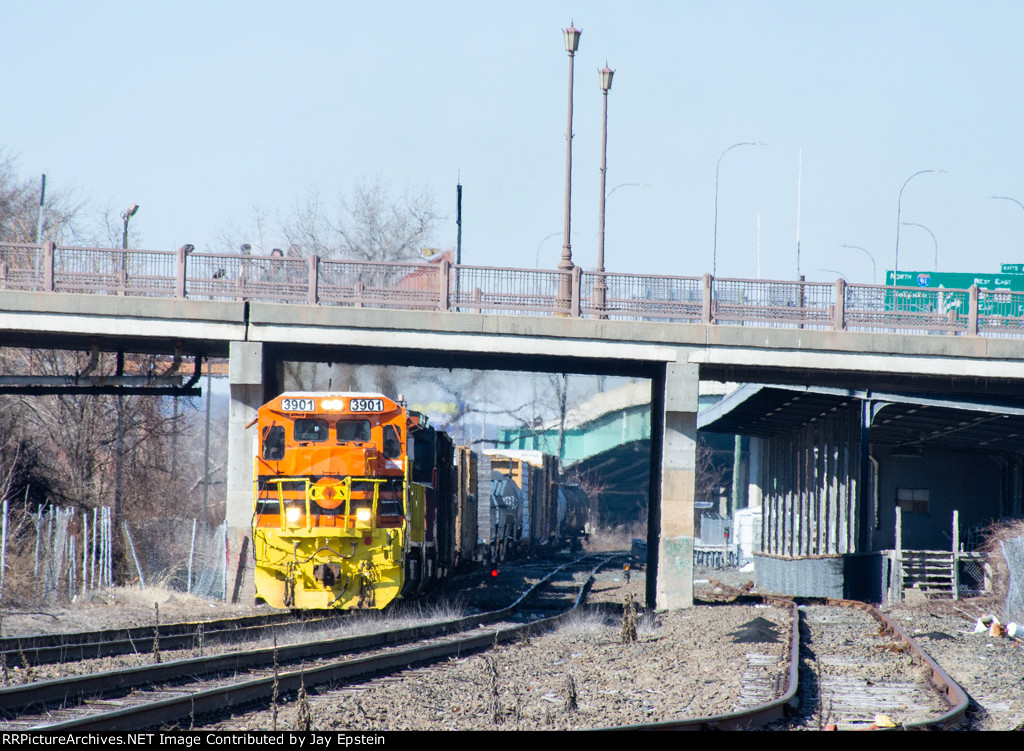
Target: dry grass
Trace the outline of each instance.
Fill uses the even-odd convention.
[[[1009,573],[1000,542],[1006,541],[1017,538],[1024,537],[1024,520],[1016,520],[1011,522],[994,524],[985,530],[986,542],[982,549],[988,554],[993,574],[992,595],[1000,601],[1005,601],[1009,590]]]
[[[567,616],[561,623],[559,627],[559,633],[575,635],[597,635],[605,632],[608,627],[606,615],[598,610],[582,609],[576,609]]]
[[[594,552],[627,551],[631,549],[632,539],[637,538],[646,540],[647,534],[646,526],[638,522],[627,525],[621,525],[609,528],[601,528],[592,533],[584,546],[587,551]]]
[[[656,615],[650,611],[640,616],[637,623],[637,635],[641,638],[654,636],[655,632],[660,628]]]
[[[314,638],[321,639],[342,638],[402,629],[442,622],[466,617],[465,605],[459,601],[443,601],[438,603],[426,604],[415,602],[399,602],[383,611],[352,611],[347,616],[324,623],[300,623],[275,629],[276,637],[283,644],[300,643]],[[269,646],[269,638],[254,642],[254,646]]]

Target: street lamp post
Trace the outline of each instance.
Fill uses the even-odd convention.
[[[923,224],[903,222],[903,226],[915,226],[923,229],[931,235],[934,245],[934,271],[938,270],[937,264],[938,252],[938,247],[937,240],[933,232]]]
[[[601,312],[599,317],[606,318],[603,312],[606,304],[607,285],[604,275],[605,270],[604,261],[606,182],[607,124],[608,93],[611,87],[614,71],[608,67],[606,61],[606,66],[599,71],[600,85],[603,96],[602,147],[600,179],[598,254],[597,277],[594,288],[594,307]]]
[[[725,155],[731,150],[741,146],[759,146],[765,144],[761,142],[741,142],[732,145],[723,151],[718,160],[716,167],[715,190],[714,225],[713,254],[713,261],[712,278],[716,277],[717,267],[717,226],[718,208],[719,180],[720,164]]]
[[[133,203],[127,210],[122,213],[123,226],[122,249],[128,249],[128,228],[129,220],[137,213],[139,206]]]
[[[876,282],[876,265],[875,260],[872,254],[864,248],[859,246],[849,245],[844,244],[842,247],[846,248],[855,249],[859,250],[863,252],[868,256],[871,261],[872,265],[872,284],[874,285]]]
[[[130,219],[137,213],[139,206],[133,203],[127,210],[122,213],[123,224],[122,247],[122,251],[127,251],[128,245],[128,227]],[[125,293],[126,281],[126,267],[127,253],[123,252],[121,258],[121,276],[119,282],[119,290],[122,295]]]
[[[895,285],[897,281],[898,269],[898,260],[899,248],[901,208],[902,193],[909,182],[919,175],[930,173],[945,173],[945,170],[926,169],[916,172],[906,179],[901,187],[898,197],[897,220],[897,232],[894,265],[894,269],[893,284]]]
[[[559,302],[567,308],[571,297],[571,279],[570,272],[575,268],[572,260],[570,239],[571,225],[571,187],[573,98],[574,56],[578,48],[581,30],[575,28],[571,23],[569,28],[563,30],[565,48],[569,56],[568,108],[566,142],[566,173],[564,206],[564,235],[562,256],[557,268],[562,272],[559,282]]]
[[[1012,197],[1006,196],[990,196],[989,199],[1004,200],[1010,201],[1016,204],[1024,211],[1024,203],[1017,199]]]
[[[114,518],[119,518],[121,507],[122,483],[123,464],[124,402],[123,394],[119,392],[117,398],[116,406],[117,422],[117,431],[115,471]],[[126,263],[128,243],[128,228],[129,220],[137,213],[139,206],[133,203],[126,211],[122,213],[123,225],[121,269],[121,278],[120,285],[122,295],[126,286]],[[123,369],[123,353],[118,351],[116,367],[117,375],[122,375]]]

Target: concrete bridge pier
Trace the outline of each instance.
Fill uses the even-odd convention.
[[[670,362],[666,367],[664,382],[653,381],[652,415],[655,423],[652,427],[652,462],[660,462],[660,472],[652,472],[655,486],[660,481],[660,487],[652,487],[652,505],[649,523],[649,539],[658,539],[653,604],[651,580],[649,575],[647,597],[649,603],[660,609],[675,609],[693,607],[693,591],[694,510],[699,369],[698,365]],[[660,434],[660,455],[657,443]]]
[[[253,466],[254,448],[257,437],[255,425],[249,426],[256,417],[258,408],[278,394],[281,382],[281,361],[265,350],[263,343],[231,341],[230,345],[229,364],[229,386],[230,392],[226,502],[228,580],[226,598],[230,602],[252,603],[255,594],[252,565],[251,525],[253,502]]]

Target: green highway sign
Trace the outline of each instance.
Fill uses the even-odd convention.
[[[890,270],[886,274],[886,285],[891,286],[920,288],[920,294],[913,292],[887,294],[885,304],[887,310],[934,312],[940,307],[944,313],[955,309],[958,315],[968,316],[969,299],[965,291],[976,285],[980,290],[1000,292],[1024,292],[1024,273],[977,274],[954,272],[899,271],[896,275]],[[1024,316],[1024,296],[981,294],[979,298],[979,315]],[[930,290],[950,290],[938,293]]]
[[[981,289],[1020,292],[1024,292],[1024,274],[1010,273],[986,274],[978,274],[954,272],[901,271],[896,275],[895,286],[954,289],[965,290],[974,285]],[[893,277],[894,271],[886,271],[886,285],[894,285]]]

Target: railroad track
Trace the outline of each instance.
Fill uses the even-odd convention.
[[[961,688],[904,632],[875,608],[858,602],[833,600],[818,604],[809,603],[801,607],[802,648],[801,655],[801,692],[789,724],[797,727],[847,729],[886,727],[890,721],[905,729],[951,727],[964,722],[968,700]]]
[[[199,651],[206,645],[228,642],[252,640],[271,633],[282,626],[301,624],[308,627],[336,625],[342,613],[313,616],[302,614],[274,613],[199,622],[182,622],[129,628],[70,633],[0,638],[0,657],[9,667],[20,666],[29,668],[41,665],[71,662],[130,654],[153,653],[155,644],[167,651],[190,649]]]
[[[192,722],[200,715],[258,701],[324,683],[333,683],[488,648],[494,644],[519,638],[530,629],[554,624],[561,616],[485,628],[481,626],[510,620],[525,604],[536,610],[538,593],[547,586],[564,590],[565,580],[572,577],[573,564],[563,564],[503,609],[446,622],[363,635],[184,660],[89,675],[41,681],[0,689],[0,704],[6,717],[0,722],[0,730],[131,730]],[[571,607],[579,606],[589,582],[585,581],[579,587]],[[339,654],[378,650],[370,656],[336,659]],[[424,644],[395,649],[385,645],[425,639]],[[597,570],[614,556],[603,556],[592,569]],[[591,556],[573,563],[577,566]]]
[[[767,726],[777,730],[798,729],[946,729],[965,723],[969,699],[961,687],[904,631],[873,606],[856,601],[840,600],[813,601],[803,605],[792,599],[753,595],[716,582],[719,588],[735,597],[788,606],[792,609],[789,670],[785,686],[777,691],[778,696],[756,705],[757,699],[772,692],[756,668],[762,658],[756,654],[748,655],[749,677],[741,703],[751,705],[731,713],[685,721],[636,726],[632,729],[671,730],[740,730]]]

